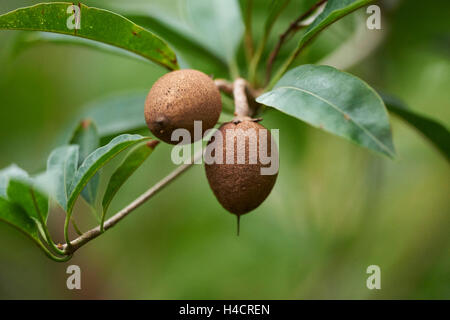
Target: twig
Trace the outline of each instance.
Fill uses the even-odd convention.
[[[271,74],[272,67],[275,60],[283,44],[288,36],[292,33],[297,31],[306,25],[304,24],[300,26],[300,22],[309,16],[318,8],[328,0],[321,0],[316,3],[304,13],[301,15],[294,21],[290,24],[288,28],[284,33],[280,35],[279,39],[274,49],[271,53],[268,59],[266,70],[266,84],[269,82]]]
[[[215,80],[214,81],[215,85],[217,86],[219,90],[229,95],[232,95],[233,93],[233,84],[226,80],[222,79],[217,79]]]
[[[273,88],[277,82],[283,75],[289,67],[294,61],[297,57],[321,32],[316,32],[302,40],[298,47],[293,51],[287,60],[283,63],[269,83],[264,89],[269,90]],[[347,11],[342,15],[340,15],[339,19],[368,4],[376,0],[362,0],[351,6],[351,10]],[[336,21],[335,20],[328,23],[321,27],[322,28],[318,31],[322,31]]]
[[[157,183],[151,188],[123,209],[107,220],[104,224],[104,229],[105,231],[111,228],[133,211],[139,207],[167,185],[193,165],[195,162],[203,156],[203,151],[200,151],[195,154],[192,160],[189,164],[184,164],[178,167],[168,175]],[[70,242],[70,247],[66,243],[63,247],[64,254],[68,255],[73,253],[81,247],[103,233],[100,229],[100,225],[82,234],[81,236]]]
[[[245,52],[248,63],[252,59],[254,52],[253,40],[252,33],[252,18],[253,0],[248,0],[247,3],[247,8],[245,19],[245,34],[244,38],[245,44]]]
[[[84,233],[77,238],[61,246],[62,252],[68,256],[72,254],[87,243],[101,235],[104,232],[114,226],[132,212],[143,204],[188,169],[203,156],[203,150],[201,150],[193,156],[190,163],[179,166],[168,175],[153,186],[127,206],[104,222],[104,231],[102,231],[100,225]],[[254,110],[249,107],[248,97],[249,93],[251,96],[258,93],[250,88],[246,80],[239,78],[235,80],[234,84],[222,79],[215,80],[216,85],[221,91],[233,93],[235,100],[235,107],[236,115],[243,117],[247,117],[251,116]]]
[[[216,79],[214,81],[219,90],[223,92],[228,95],[232,96],[233,92],[234,84],[224,79]],[[246,91],[250,99],[256,99],[259,95],[263,93],[263,89],[256,89],[251,86],[246,79],[240,79],[245,81],[246,87]]]
[[[268,40],[270,33],[278,18],[289,3],[289,0],[287,1],[283,1],[282,6],[278,8],[278,9],[272,19],[269,19],[266,21],[263,35],[255,52],[252,59],[249,64],[248,69],[248,81],[253,85],[257,87],[260,83],[258,83],[256,75],[259,63]],[[274,9],[273,5],[278,5],[276,1],[272,1],[271,8]]]
[[[233,89],[233,93],[235,105],[235,111],[234,116],[235,114],[236,119],[240,119],[244,118],[251,117],[252,113],[253,113],[249,106],[247,87],[247,81],[241,78],[237,78],[234,82]]]

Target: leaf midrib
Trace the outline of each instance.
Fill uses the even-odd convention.
[[[67,206],[68,193],[67,186],[67,172],[66,167],[68,159],[69,158],[66,158],[63,165],[63,175],[64,191],[65,201],[64,205],[65,209],[64,207],[65,210]]]
[[[356,126],[362,130],[381,147],[386,151],[387,151],[389,155],[394,156],[394,155],[385,144],[384,144],[366,128],[355,121],[354,121],[352,117],[339,108],[338,106],[314,93],[305,89],[303,89],[291,86],[280,86],[275,89],[290,89],[295,90],[309,94],[317,99],[318,99],[324,102],[345,116],[346,114],[349,118],[348,121],[350,121],[356,125]]]

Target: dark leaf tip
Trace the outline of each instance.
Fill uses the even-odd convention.
[[[160,142],[159,140],[149,140],[151,141],[147,142],[147,146],[150,148],[154,149]]]
[[[84,119],[83,121],[82,119],[81,125],[83,129],[85,129],[89,127],[91,125],[92,121],[91,119]]]

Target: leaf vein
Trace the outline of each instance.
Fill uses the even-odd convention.
[[[347,114],[342,110],[338,106],[314,93],[305,89],[303,89],[291,86],[281,86],[276,88],[277,89],[290,89],[300,91],[309,94],[314,97],[322,101],[331,106],[331,107],[344,115]],[[385,150],[391,155],[394,156],[394,155],[385,144],[384,144],[366,128],[355,121],[350,116],[349,121],[351,121],[358,127],[362,130],[381,147]]]

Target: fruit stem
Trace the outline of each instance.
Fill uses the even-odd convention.
[[[235,116],[234,120],[240,121],[244,120],[250,120],[253,115],[257,113],[258,109],[262,106],[256,102],[256,98],[264,91],[260,89],[255,89],[250,85],[248,81],[242,78],[237,78],[233,83],[228,81],[224,79],[214,79],[215,84],[220,91],[233,98],[235,103]]]
[[[247,81],[242,78],[237,78],[234,82],[233,89],[233,93],[235,105],[235,116],[237,119],[251,117],[252,113],[253,113],[249,106],[247,95]]]
[[[237,236],[239,236],[240,232],[240,215],[237,215]]]

